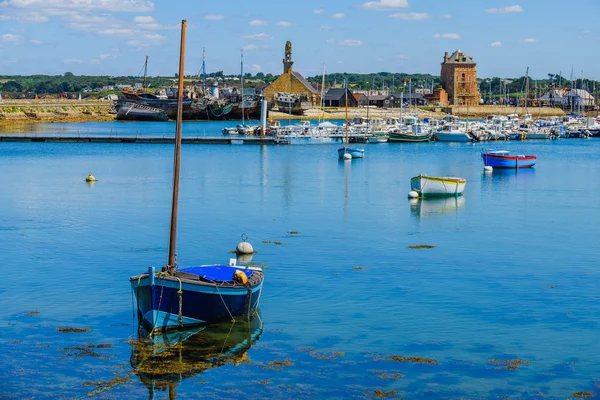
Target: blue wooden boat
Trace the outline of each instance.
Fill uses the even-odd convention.
[[[349,153],[352,157],[353,158],[364,158],[364,149],[347,147],[343,147],[338,149],[338,155],[341,160],[343,158],[345,153]]]
[[[530,155],[510,155],[509,151],[503,150],[496,151],[493,151],[482,153],[482,158],[485,166],[490,166],[494,168],[516,169],[519,168],[530,168],[535,165],[537,157]]]
[[[183,79],[179,79],[178,112],[174,158],[174,175],[168,262],[159,272],[153,267],[149,267],[147,272],[130,278],[130,283],[136,300],[138,320],[152,331],[159,331],[171,329],[181,329],[208,323],[234,320],[239,317],[248,318],[258,307],[264,276],[261,268],[238,266],[235,259],[231,259],[228,265],[207,265],[185,268],[178,268],[175,258],[175,249],[177,226],[177,210],[179,194],[179,179],[180,165]],[[183,76],[183,51],[185,43],[185,32],[186,22],[182,21],[181,54],[179,76]]]

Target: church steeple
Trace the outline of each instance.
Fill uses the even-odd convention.
[[[292,58],[292,48],[291,41],[287,41],[285,47],[285,53],[283,61],[284,71],[283,70],[284,73],[291,72],[293,63]]]

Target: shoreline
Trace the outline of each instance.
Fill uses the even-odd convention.
[[[5,127],[10,126],[36,124],[99,122],[110,122],[115,121],[114,102],[100,100],[92,101],[64,100],[20,100],[0,101],[0,126]],[[489,115],[501,115],[530,113],[534,118],[566,115],[566,111],[556,108],[521,108],[483,105],[474,107],[458,106],[452,106],[447,109],[427,107],[409,107],[402,110],[403,115],[416,115],[420,118],[441,118],[449,114],[464,118],[484,118]],[[309,109],[302,115],[292,115],[274,110],[269,111],[269,120],[345,120],[347,111],[342,107],[335,108],[329,107],[322,110],[317,108]],[[353,107],[348,109],[348,118],[360,117],[365,118],[398,118],[401,112],[400,108]],[[596,116],[598,111],[587,112],[587,116]],[[194,122],[213,122],[211,121],[190,121]]]

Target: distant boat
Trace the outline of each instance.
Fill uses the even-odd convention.
[[[120,105],[116,116],[116,120],[148,121],[167,121],[168,117],[164,111],[160,109],[133,102],[125,102]]]
[[[359,148],[355,148],[349,147],[349,136],[348,129],[349,131],[348,114],[348,96],[344,96],[346,97],[345,106],[345,113],[346,111],[345,118],[346,123],[345,126],[345,146],[338,149],[338,155],[339,159],[345,159],[350,156],[350,158],[364,158],[364,149]]]
[[[307,110],[313,108],[313,103],[309,100],[307,95],[298,94],[294,93],[290,93],[280,92],[275,97],[275,101],[280,112],[288,113],[292,114],[301,115]]]
[[[389,142],[421,142],[430,141],[432,136],[432,132],[424,132],[418,133],[397,131],[393,131],[389,133]]]
[[[451,142],[465,142],[472,141],[472,138],[467,131],[465,124],[461,123],[453,123],[451,124],[446,124],[439,130],[435,134],[436,140],[440,141]]]
[[[389,135],[385,133],[376,133],[372,135],[374,136],[370,136],[366,139],[368,143],[387,143],[389,139]]]
[[[182,118],[177,118],[174,158],[173,193],[172,199],[169,251],[167,263],[160,272],[149,266],[147,272],[130,278],[131,287],[136,300],[138,320],[152,331],[161,331],[171,329],[183,329],[202,324],[234,320],[239,317],[246,319],[258,308],[264,277],[262,268],[238,266],[235,258],[224,265],[204,265],[186,268],[178,268],[175,258],[175,249],[177,229],[177,212],[179,193]],[[184,63],[182,51],[179,70],[178,115],[181,115],[182,103]],[[186,21],[182,22],[181,47],[184,48]]]
[[[457,196],[462,195],[466,183],[466,179],[457,177],[434,177],[421,174],[412,178],[411,181],[411,190],[417,192],[420,197],[452,196]]]
[[[482,159],[485,166],[489,166],[495,168],[517,169],[518,168],[530,168],[535,165],[537,157],[530,155],[510,155],[509,151],[503,150],[496,151],[493,151],[482,153]]]

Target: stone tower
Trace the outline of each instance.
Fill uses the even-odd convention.
[[[286,73],[291,72],[293,63],[292,58],[292,48],[291,41],[287,41],[285,47],[285,52],[283,62],[284,69],[283,72]]]
[[[480,104],[480,96],[476,73],[476,65],[471,56],[467,56],[459,49],[449,56],[447,51],[444,56],[444,60],[441,64],[441,71],[440,82],[445,91],[448,93],[448,100],[451,105],[469,105],[474,106]]]

